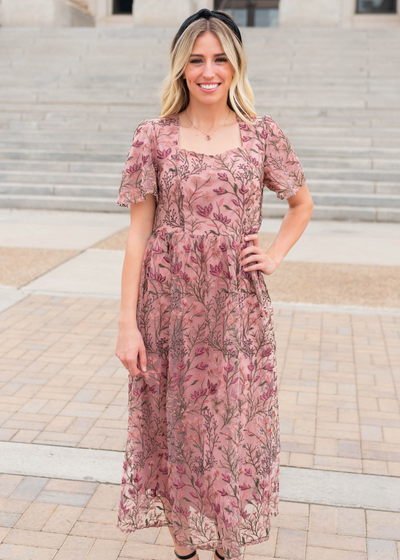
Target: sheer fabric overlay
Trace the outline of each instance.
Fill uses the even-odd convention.
[[[240,560],[246,547],[269,539],[271,516],[278,515],[280,442],[276,352],[272,304],[262,271],[244,271],[239,252],[253,242],[243,240],[246,234],[257,232],[261,226],[263,189],[267,187],[282,199],[292,197],[305,182],[303,169],[286,135],[270,116],[263,116],[250,126],[238,118],[243,146],[212,156],[180,149],[178,145],[179,117],[144,120],[136,129],[123,171],[117,204],[126,207],[146,200],[147,193],[153,195],[157,202],[152,234],[148,241],[142,264],[137,311],[137,323],[145,344],[148,361],[148,372],[128,381],[129,419],[117,525],[122,531],[130,532],[147,527],[172,526],[179,545],[193,549],[223,549],[226,560]]]

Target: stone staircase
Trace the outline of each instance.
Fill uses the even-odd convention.
[[[173,29],[49,28],[0,28],[1,76],[0,103],[0,207],[83,210],[114,212],[129,211],[115,205],[122,169],[136,125],[143,119],[157,116],[159,112],[158,91],[168,65],[168,52]],[[243,30],[249,65],[249,75],[255,93],[258,114],[270,114],[287,134],[304,168],[307,183],[315,203],[313,219],[400,221],[400,32],[400,28],[374,30],[258,28]],[[287,211],[287,204],[265,188],[263,216],[280,217]]]

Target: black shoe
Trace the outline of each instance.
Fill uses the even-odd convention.
[[[180,555],[174,550],[175,555],[176,555],[179,560],[188,560],[196,555],[197,551],[195,550],[191,553],[188,555],[184,556]]]
[[[217,550],[214,550],[215,553],[218,559],[223,560],[225,560],[225,557],[220,555]]]

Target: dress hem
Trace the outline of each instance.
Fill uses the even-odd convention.
[[[139,529],[122,528],[118,523],[117,526],[118,529],[125,533],[130,533],[149,528],[159,528],[163,527],[172,526],[173,528],[173,524],[168,522],[164,523],[151,524]],[[212,550],[221,549],[222,545],[213,546],[208,543],[198,543],[200,544],[193,543],[194,548],[190,550],[197,550],[195,549],[204,550]],[[242,547],[245,547],[262,543],[268,541],[270,537],[270,529],[268,535],[259,539],[246,542],[241,544]],[[271,513],[270,518],[279,516],[279,510]]]

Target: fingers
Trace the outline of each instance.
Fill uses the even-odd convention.
[[[129,360],[128,362],[127,369],[129,370],[129,374],[133,377],[139,377],[141,374],[142,373],[138,367],[136,361]]]
[[[128,365],[130,375],[134,377],[140,376],[147,373],[147,359],[146,350],[144,344],[140,344],[136,351],[134,349],[127,359]]]
[[[262,269],[262,264],[263,263],[259,262],[254,263],[252,260],[252,264],[250,264],[246,266],[244,266],[244,271],[248,272],[249,271],[260,269]]]
[[[144,346],[139,347],[138,358],[140,370],[143,372],[146,372],[147,370],[147,358],[146,351]]]
[[[256,269],[260,264],[260,262],[254,258],[252,256],[251,259],[247,262],[242,265],[244,271],[254,270],[256,266]]]
[[[252,254],[257,255],[261,255],[266,253],[260,248],[262,247],[254,246],[249,246],[242,250],[241,254],[242,258],[242,263],[245,259],[245,255],[249,255],[247,258],[248,260],[250,255],[250,258]]]
[[[252,240],[253,240],[254,246],[259,246],[258,233],[252,233],[254,234],[249,234],[244,237],[245,241]]]
[[[261,248],[261,247],[253,245],[254,246],[249,246],[245,248],[241,251],[241,256],[242,258],[241,263],[244,267],[250,263],[254,263],[254,261],[258,262],[263,260],[265,253]]]
[[[262,253],[264,252],[259,245],[258,236],[257,232],[256,234],[250,234],[245,236],[244,239],[247,241],[252,241],[252,244],[251,244],[244,248],[241,252],[241,254],[242,258],[245,254],[250,253]]]
[[[134,377],[145,376],[147,373],[147,359],[145,345],[141,333],[137,330],[131,331],[133,330],[120,330],[116,351],[116,355],[124,366],[129,372],[130,376]]]
[[[133,350],[126,354],[125,359],[123,362],[125,366],[129,371],[129,374],[133,377],[137,377],[143,374],[141,370],[138,366],[138,361],[139,351],[135,350]]]
[[[244,240],[253,240],[253,244],[246,247],[241,251],[241,256],[242,258],[241,263],[245,271],[262,270],[264,269],[266,257],[266,254],[263,249],[259,246],[258,241],[258,233],[246,235]]]

